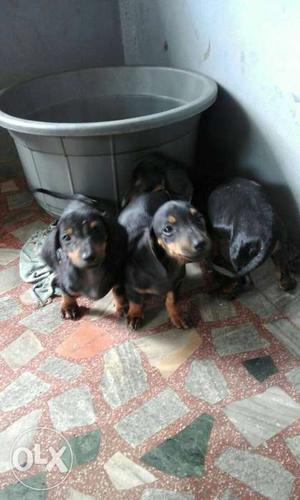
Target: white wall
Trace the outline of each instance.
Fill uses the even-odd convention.
[[[268,185],[274,200],[289,226],[298,238],[300,199],[300,0],[119,0],[126,64],[165,64],[199,70],[214,78],[221,87],[219,100],[205,118],[204,123],[208,131],[207,139],[211,145],[210,158],[216,169],[225,166],[226,170],[256,177]]]

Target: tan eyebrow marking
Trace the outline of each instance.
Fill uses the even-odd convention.
[[[197,211],[195,208],[191,208],[190,211],[191,214],[194,215],[198,212]]]
[[[174,224],[176,221],[176,219],[173,215],[169,215],[167,218],[168,222],[172,224]]]
[[[90,228],[92,228],[92,229],[96,227],[97,225],[98,227],[98,223],[99,224],[97,220],[93,221],[90,223]]]
[[[70,237],[73,233],[73,232],[72,228],[67,228],[65,231],[65,233],[69,235]]]

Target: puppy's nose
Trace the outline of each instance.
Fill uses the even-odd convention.
[[[94,261],[95,259],[95,254],[90,250],[85,250],[82,255],[82,259],[87,263],[90,263]]]
[[[206,244],[205,240],[197,240],[193,242],[194,249],[198,251],[201,251],[205,249],[206,248]]]

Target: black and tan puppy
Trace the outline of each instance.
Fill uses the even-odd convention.
[[[78,196],[79,200],[73,201],[67,206],[59,220],[57,226],[49,235],[42,249],[42,256],[44,260],[55,272],[57,284],[61,289],[63,298],[61,308],[62,316],[67,319],[74,319],[80,316],[76,298],[82,295],[94,300],[102,298],[114,287],[117,309],[123,308],[122,297],[118,292],[118,283],[123,269],[126,256],[127,236],[123,228],[111,217],[100,212],[96,205],[87,198]]]
[[[233,180],[218,187],[211,194],[208,201],[208,215],[213,237],[213,242],[216,249],[215,263],[217,264],[216,269],[221,270],[218,264],[225,267],[233,279],[225,293],[230,298],[234,298],[249,280],[249,274],[271,256],[278,270],[280,286],[285,290],[292,290],[296,285],[296,281],[290,274],[288,262],[288,248],[286,232],[282,223],[276,213],[261,185],[253,181],[242,178],[234,178]]]
[[[181,315],[177,305],[178,290],[185,274],[185,263],[199,261],[209,252],[210,242],[202,215],[188,202],[180,201],[170,201],[168,194],[162,191],[144,194],[132,201],[120,214],[119,221],[127,230],[129,251],[125,275],[125,286],[129,307],[127,318],[130,327],[136,329],[142,324],[143,314],[143,297],[148,294],[153,294],[165,297],[165,303],[171,322],[178,328],[186,328],[187,324]]]
[[[148,192],[164,190],[168,192],[171,198],[191,201],[193,194],[193,186],[184,167],[181,163],[174,160],[160,153],[153,153],[141,159],[133,171],[129,190],[122,203],[123,208],[132,200],[141,194]]]

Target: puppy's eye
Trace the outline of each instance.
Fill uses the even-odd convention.
[[[173,226],[171,225],[166,225],[163,230],[163,233],[167,235],[170,235],[173,231]]]
[[[64,234],[62,238],[63,240],[63,241],[67,242],[71,240],[71,236],[68,234]]]
[[[100,225],[96,225],[90,228],[90,232],[95,235],[97,235],[101,233],[101,229],[102,229]]]

